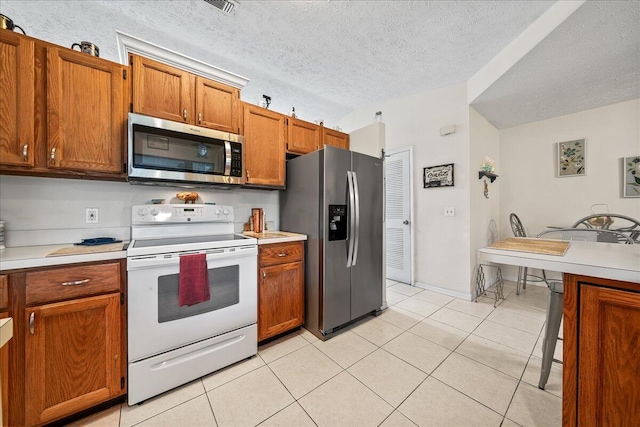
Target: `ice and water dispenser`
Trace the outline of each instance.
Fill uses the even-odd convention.
[[[328,226],[329,234],[329,241],[338,241],[347,239],[347,205],[329,205],[329,213],[328,218],[329,222]]]

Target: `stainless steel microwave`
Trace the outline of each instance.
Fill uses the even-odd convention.
[[[132,183],[162,184],[184,186],[203,186],[211,184],[241,185],[245,183],[244,165],[243,136],[137,114],[129,113],[128,118],[128,179]]]

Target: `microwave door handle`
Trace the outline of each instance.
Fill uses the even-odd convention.
[[[224,176],[229,177],[231,174],[231,157],[232,159],[231,150],[231,146],[229,141],[224,141],[225,147],[225,165]]]
[[[348,218],[349,216],[347,235],[348,246],[347,263],[346,267],[351,267],[353,264],[353,258],[355,238],[355,213],[354,215],[355,199],[352,172],[347,170],[347,182],[348,200],[349,204],[348,207]]]

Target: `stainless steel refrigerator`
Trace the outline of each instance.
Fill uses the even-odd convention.
[[[308,238],[305,251],[305,327],[320,339],[326,340],[342,326],[371,313],[378,314],[382,303],[383,269],[383,163],[381,159],[329,146],[325,148],[287,161],[287,178],[286,189],[280,195],[280,226],[282,230],[306,234]]]

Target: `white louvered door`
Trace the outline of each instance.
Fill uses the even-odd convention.
[[[411,210],[410,171],[410,151],[406,149],[389,155],[385,160],[386,210],[385,214],[386,226],[386,274],[388,279],[411,284]]]

